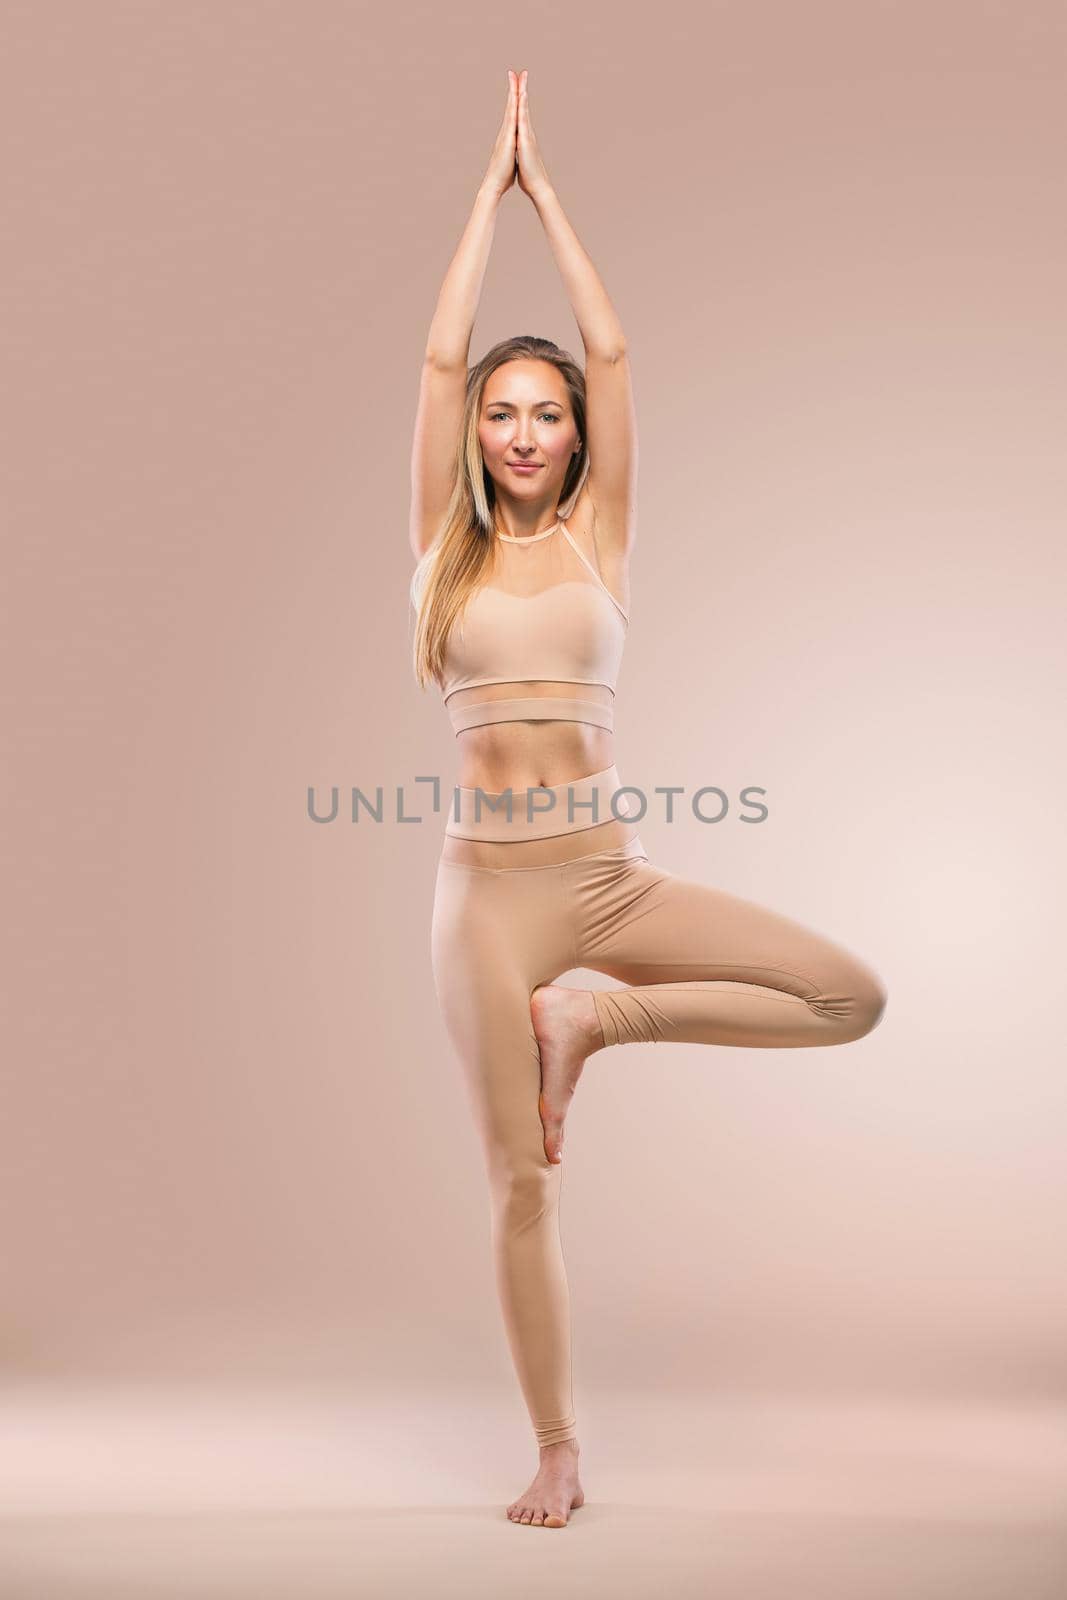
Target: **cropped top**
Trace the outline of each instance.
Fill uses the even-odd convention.
[[[528,538],[498,533],[489,579],[472,593],[453,625],[446,644],[441,689],[456,734],[481,725],[524,720],[555,720],[587,723],[610,730],[614,729],[614,695],[629,619],[560,518],[552,528]],[[501,698],[467,693],[473,690],[522,683],[522,696]]]

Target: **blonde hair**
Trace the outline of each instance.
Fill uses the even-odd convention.
[[[588,469],[585,376],[575,360],[552,341],[534,336],[516,336],[494,345],[467,373],[465,406],[459,433],[454,484],[442,526],[416,567],[410,586],[410,597],[416,613],[412,660],[416,680],[424,689],[431,678],[442,681],[445,648],[450,630],[469,597],[479,585],[494,554],[495,485],[484,464],[477,431],[485,386],[492,373],[506,362],[521,359],[546,361],[556,367],[564,377],[582,448],[572,456],[560,498],[562,513],[569,514],[568,500],[575,499]]]

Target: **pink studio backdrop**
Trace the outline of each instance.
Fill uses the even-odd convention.
[[[632,628],[620,686],[616,761],[628,784],[766,788],[767,823],[667,821],[656,797],[640,830],[654,862],[798,916],[867,958],[889,986],[885,1021],[854,1046],[790,1051],[631,1046],[592,1058],[569,1121],[561,1227],[572,1287],[578,1408],[601,1388],[1004,1397],[1062,1394],[1065,1332],[1062,989],[1064,467],[1063,11],[1055,6],[801,6],[546,7],[533,34],[489,7],[123,7],[13,9],[5,30],[4,520],[7,771],[2,1364],[7,1377],[343,1380],[373,1391],[499,1392],[526,1437],[491,1280],[485,1172],[431,986],[429,922],[442,823],[346,822],[346,791],[404,788],[408,814],[427,814],[422,774],[455,782],[456,746],[441,706],[410,675],[408,468],[419,365],[435,298],[492,146],[510,66],[529,67],[533,121],[562,202],[603,276],[630,338],[641,429]],[[534,209],[516,189],[504,201],[471,350],[527,330],[582,348]],[[342,789],[341,820],[309,821],[307,787]]]

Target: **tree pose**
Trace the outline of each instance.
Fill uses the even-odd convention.
[[[629,565],[635,537],[636,429],[629,354],[620,321],[549,180],[531,128],[525,74],[509,73],[507,105],[489,165],[439,296],[426,344],[412,457],[413,667],[419,684],[438,683],[455,731],[460,767],[437,870],[431,937],[434,983],[445,1026],[461,1066],[486,1163],[495,1274],[508,1342],[541,1457],[533,1481],[506,1510],[513,1522],[560,1528],[583,1502],[572,1394],[569,1298],[559,1227],[564,1121],[587,1058],[621,1044],[673,1042],[776,1048],[847,1044],[876,1027],[887,1000],[881,980],[863,960],[830,939],[782,914],[651,864],[627,805],[614,756],[614,698],[629,618]],[[552,341],[527,334],[503,340],[469,368],[469,344],[499,205],[516,179],[541,220],[584,343],[585,369]],[[590,992],[555,981],[577,967],[606,973],[627,987]]]

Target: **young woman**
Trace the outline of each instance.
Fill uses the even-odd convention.
[[[635,536],[636,435],[627,344],[610,299],[551,187],[530,123],[525,79],[509,71],[507,106],[491,160],[441,292],[426,345],[413,454],[411,541],[418,562],[412,584],[415,677],[439,683],[455,729],[460,767],[437,873],[431,944],[435,987],[447,1031],[463,1067],[488,1172],[495,1272],[510,1349],[540,1451],[539,1471],[507,1511],[513,1522],[560,1528],[583,1502],[572,1396],[568,1287],[558,1230],[563,1122],[587,1057],[614,1044],[673,1041],[764,1047],[819,1046],[856,1040],[877,1025],[885,1005],[885,989],[870,967],[837,944],[781,914],[650,865],[633,821],[614,762],[612,701],[629,618],[629,559]],[[468,348],[498,208],[516,175],[545,230],[584,342],[585,370],[549,340],[526,336],[504,340],[468,370]],[[579,967],[602,971],[630,987],[608,991],[582,991],[553,981]]]

